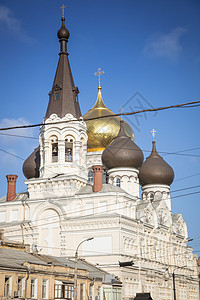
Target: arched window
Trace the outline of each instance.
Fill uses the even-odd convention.
[[[88,173],[88,182],[93,182],[93,171],[91,169]]]
[[[103,172],[102,179],[103,183],[108,183],[108,179],[109,177],[105,168],[104,167]]]
[[[116,181],[116,186],[120,187],[121,183],[120,178],[117,178]]]
[[[153,202],[154,198],[154,193],[150,193],[150,202]]]
[[[52,162],[58,162],[58,142],[57,137],[52,137],[51,140],[51,152]]]
[[[65,161],[68,162],[72,162],[73,160],[73,139],[69,137],[65,139]]]

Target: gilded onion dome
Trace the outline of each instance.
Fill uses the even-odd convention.
[[[156,149],[155,143],[154,139],[153,142],[152,151],[150,155],[143,164],[141,168],[140,167],[139,176],[140,184],[143,186],[149,184],[158,184],[171,185],[173,181],[174,177],[174,172],[172,168],[158,153]]]
[[[103,101],[101,93],[101,87],[99,84],[98,89],[98,95],[97,100],[93,108],[88,111],[83,117],[85,120],[87,127],[88,141],[87,148],[87,152],[102,151],[112,142],[113,138],[117,136],[120,128],[120,117],[115,115],[111,110],[106,107]],[[124,129],[127,135],[134,141],[134,133],[132,129],[128,123],[124,121]],[[106,116],[110,115],[110,117],[103,118],[97,119],[99,117]],[[97,118],[93,120],[86,120],[91,118]]]
[[[130,137],[127,136],[124,129],[124,122],[122,119],[120,122],[120,129],[118,134],[107,148],[103,151],[102,156],[102,162],[104,166],[108,169],[116,168],[121,167],[126,167],[139,169],[141,167],[144,158],[142,150],[132,141]]]
[[[39,176],[40,158],[40,148],[39,145],[25,161],[23,165],[23,170],[24,176],[28,179],[34,178],[38,178]]]

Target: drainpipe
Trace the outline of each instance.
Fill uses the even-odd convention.
[[[27,276],[25,280],[25,300],[27,299],[27,282],[29,278],[30,274],[30,270],[31,269],[27,268]]]

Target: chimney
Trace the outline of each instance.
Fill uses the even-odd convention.
[[[101,191],[102,187],[102,175],[104,167],[101,165],[95,165],[93,166],[92,166],[94,177],[93,182],[94,180],[93,187],[93,192],[97,192]]]
[[[16,181],[18,176],[16,175],[8,175],[7,176],[6,175],[8,184],[7,195],[7,201],[11,201],[15,199],[16,195]]]

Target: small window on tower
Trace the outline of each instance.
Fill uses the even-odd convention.
[[[93,182],[93,171],[91,169],[88,173],[88,182]]]
[[[59,100],[59,93],[57,91],[55,94],[55,100]]]
[[[153,202],[154,200],[154,193],[150,193],[150,202]]]
[[[52,162],[57,162],[58,160],[58,143],[54,143],[56,142],[52,143]]]
[[[116,186],[120,187],[121,184],[120,179],[121,178],[117,178],[116,181]]]
[[[65,161],[68,162],[72,162],[73,160],[73,139],[68,140],[67,138],[65,141]]]

